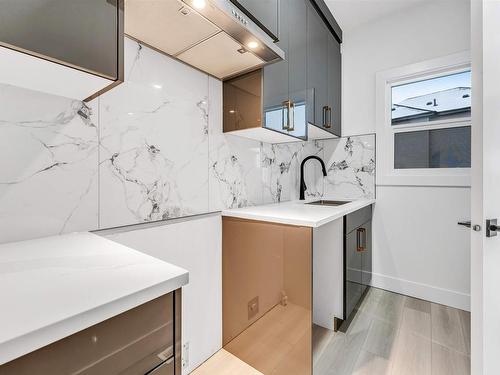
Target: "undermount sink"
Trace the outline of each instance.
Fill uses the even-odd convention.
[[[326,200],[317,200],[319,201],[310,202],[305,204],[311,205],[315,205],[334,206],[339,206],[345,204],[350,203],[350,201],[344,201]]]

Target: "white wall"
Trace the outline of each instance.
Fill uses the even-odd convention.
[[[469,266],[470,243],[468,231],[456,225],[457,220],[470,218],[470,188],[389,186],[376,186],[377,201],[374,213],[374,285],[398,292],[469,310],[470,279]],[[375,78],[377,72],[463,51],[470,49],[470,5],[467,0],[428,2],[400,13],[395,13],[345,33],[343,47],[343,135],[375,133]]]
[[[222,347],[222,226],[220,214],[197,219],[166,224],[145,229],[132,230],[135,228],[129,226],[128,231],[109,234],[105,234],[109,239],[186,269],[189,271],[189,284],[182,288],[182,340],[183,344],[189,343],[189,351],[188,356],[183,350],[183,360],[188,360],[188,365],[183,368],[183,374],[188,374]]]
[[[377,72],[470,49],[470,6],[468,1],[460,0],[447,1],[437,0],[430,3],[394,14],[344,33],[342,49],[343,79],[342,114],[342,135],[344,136],[375,133],[375,76]]]

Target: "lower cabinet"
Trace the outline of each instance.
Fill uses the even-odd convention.
[[[344,222],[344,259],[345,263],[344,272],[344,319],[349,323],[349,318],[357,305],[363,296],[366,289],[371,284],[372,266],[372,230],[371,219],[372,213],[371,206],[364,208],[346,216]]]
[[[142,375],[146,374],[163,375],[180,375],[180,319],[181,291],[178,290],[146,303],[44,347],[1,366],[0,375],[62,375],[71,374],[94,375]]]
[[[223,347],[227,351],[263,374],[312,375],[312,228],[249,220],[227,217],[223,217],[222,265],[223,313]]]

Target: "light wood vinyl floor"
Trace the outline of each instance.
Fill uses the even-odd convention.
[[[346,333],[334,332],[317,326],[313,327],[313,342],[314,352],[313,361],[314,375],[470,375],[470,313],[463,311],[371,287],[359,308],[354,319]]]

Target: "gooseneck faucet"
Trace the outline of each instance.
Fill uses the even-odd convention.
[[[300,175],[300,200],[304,200],[305,199],[304,194],[307,189],[304,178],[304,166],[307,161],[311,159],[315,159],[319,161],[321,164],[323,175],[323,176],[327,177],[327,173],[325,165],[322,159],[317,156],[313,155],[307,157],[303,160],[301,164]]]

